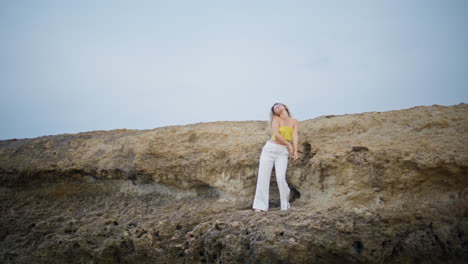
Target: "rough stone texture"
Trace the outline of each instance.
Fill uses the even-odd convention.
[[[0,140],[0,214],[0,263],[304,263],[468,263],[468,104],[450,106],[420,106],[403,110],[320,117],[300,122],[300,158],[289,163],[287,178],[292,191],[290,211],[279,211],[278,189],[272,171],[270,212],[256,213],[251,210],[261,149],[271,135],[266,121],[222,122],[201,123],[144,130],[121,129],[46,136],[30,139]]]

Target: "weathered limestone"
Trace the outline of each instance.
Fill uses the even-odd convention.
[[[121,129],[46,136],[30,139],[0,140],[0,178],[2,194],[2,228],[0,232],[0,262],[27,262],[34,259],[50,263],[51,250],[57,245],[57,260],[70,261],[66,252],[81,252],[84,261],[113,262],[119,260],[145,262],[215,262],[220,261],[236,263],[255,262],[327,263],[344,261],[387,262],[398,261],[439,260],[462,261],[467,259],[468,180],[468,104],[450,106],[420,106],[403,110],[320,117],[300,122],[300,157],[297,161],[289,160],[287,179],[292,190],[292,210],[285,212],[276,211],[278,193],[272,172],[272,210],[261,215],[251,212],[261,148],[271,135],[266,121],[214,122],[140,130]],[[62,200],[77,205],[95,208],[86,212],[64,211],[63,204],[42,214],[38,210]],[[108,235],[98,239],[100,230],[93,223],[117,221]],[[98,200],[113,204],[119,210],[106,214],[106,210],[100,208]],[[14,242],[19,240],[17,231],[32,234],[21,238],[35,245],[22,246]],[[157,211],[143,210],[141,201],[144,197]],[[35,218],[18,221],[18,212],[34,214]],[[142,233],[132,233],[131,220],[141,227]],[[64,225],[69,220],[75,231],[66,233]],[[42,235],[49,234],[47,239],[35,234],[40,225]],[[131,207],[141,213],[121,213]],[[26,252],[35,258],[22,257],[17,253]],[[80,202],[70,201],[70,197],[79,197]],[[192,207],[179,206],[188,202]]]

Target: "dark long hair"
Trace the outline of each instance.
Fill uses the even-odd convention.
[[[274,111],[274,109],[275,105],[280,104],[284,106],[290,118],[291,117],[292,117],[291,113],[287,106],[285,104],[281,103],[277,103],[273,104],[270,110],[270,114],[269,112],[270,117],[268,125],[270,129],[272,128],[272,124],[273,116],[278,116]]]

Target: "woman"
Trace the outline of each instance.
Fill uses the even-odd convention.
[[[269,188],[270,178],[273,166],[275,166],[276,178],[280,195],[281,210],[286,210],[290,208],[289,199],[290,190],[285,178],[288,162],[288,156],[293,157],[295,161],[298,157],[298,120],[291,117],[290,112],[286,105],[279,103],[275,103],[271,108],[270,117],[271,125],[273,132],[273,136],[264,146],[261,151],[255,198],[253,205],[253,209],[257,212],[264,212],[268,210],[269,204]]]

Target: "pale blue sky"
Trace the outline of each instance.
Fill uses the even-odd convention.
[[[420,105],[452,105],[468,101],[468,1],[375,1],[214,1],[117,1],[113,0],[41,1],[3,0],[0,4],[0,81],[1,93],[0,116],[0,139],[23,138],[97,130],[126,129],[149,129],[164,126],[216,121],[267,120],[270,106],[277,101],[289,105],[294,117],[302,121],[323,115],[395,110]]]

